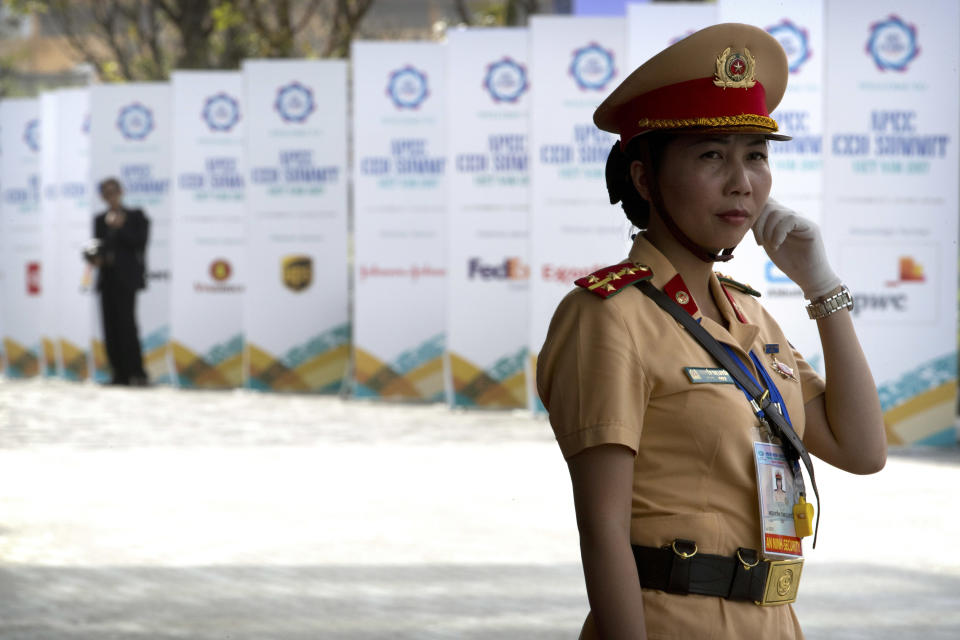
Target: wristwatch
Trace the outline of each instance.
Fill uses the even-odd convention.
[[[838,293],[811,301],[806,307],[809,318],[814,320],[822,318],[842,310],[854,308],[854,299],[848,288],[844,284]]]

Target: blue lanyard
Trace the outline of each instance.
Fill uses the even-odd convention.
[[[764,381],[766,388],[770,394],[771,403],[776,404],[787,423],[792,427],[792,423],[789,416],[786,405],[773,380],[762,365],[757,357],[751,350],[749,354]],[[734,352],[730,346],[724,343],[720,343],[723,347],[745,375],[757,386],[761,386],[751,372]],[[734,382],[752,404],[754,399],[750,395],[738,381],[734,380]],[[761,419],[765,419],[762,410],[757,412],[757,417]]]

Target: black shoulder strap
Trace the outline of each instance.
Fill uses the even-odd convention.
[[[801,440],[794,430],[777,410],[769,410],[770,403],[769,392],[762,389],[746,376],[730,356],[712,336],[681,307],[668,296],[651,284],[648,279],[635,284],[640,290],[676,319],[747,392],[751,397],[756,409],[763,412],[771,426],[772,431],[783,443],[786,455],[791,462],[801,459],[806,469],[817,501],[816,524],[813,547],[816,545],[820,514],[820,500],[811,459]]]

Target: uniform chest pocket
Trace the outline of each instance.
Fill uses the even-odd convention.
[[[658,379],[652,391],[644,422],[643,437],[658,441],[662,448],[675,448],[677,453],[708,455],[715,452],[722,437],[747,429],[756,422],[746,398],[724,370],[709,362],[694,361],[694,364],[682,366]]]

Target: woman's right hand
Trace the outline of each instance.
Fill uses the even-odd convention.
[[[752,227],[757,244],[762,246],[775,265],[801,288],[806,298],[811,299],[824,295],[842,283],[830,267],[819,228],[815,223],[771,198]]]

